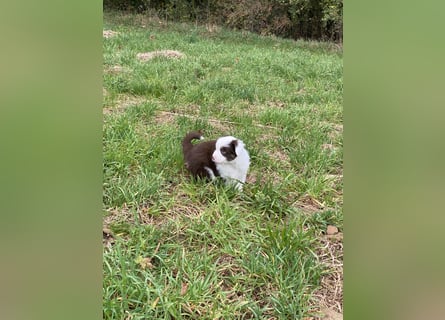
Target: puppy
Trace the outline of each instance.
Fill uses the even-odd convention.
[[[193,139],[203,139],[201,132],[197,131],[192,131],[185,136],[182,143],[185,164],[188,170],[195,176],[208,179],[213,180],[217,177],[223,178],[227,184],[233,185],[236,189],[241,191],[246,179],[247,174],[250,164],[250,159],[249,154],[245,147],[244,143],[240,140],[232,136],[221,137],[216,140],[207,141],[196,144],[192,144]]]

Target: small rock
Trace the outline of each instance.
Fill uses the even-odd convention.
[[[183,296],[186,294],[188,288],[188,284],[183,282],[181,288],[181,290],[180,295]]]
[[[327,232],[326,230],[327,235],[333,235],[338,233],[338,228],[334,226],[329,225],[327,228]]]

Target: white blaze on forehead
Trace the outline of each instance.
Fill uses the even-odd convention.
[[[222,137],[217,139],[216,143],[215,150],[212,156],[213,156],[213,161],[217,163],[220,163],[228,161],[227,160],[221,153],[220,149],[223,147],[228,147],[233,140],[237,140],[235,137],[231,136],[225,136],[227,137]]]
[[[216,163],[220,163],[225,161],[226,160],[224,156],[221,153],[219,148],[218,148],[213,152],[212,156],[212,160]]]
[[[225,136],[227,137],[222,137],[217,139],[216,144],[216,149],[220,149],[222,147],[227,146],[234,140],[238,140],[234,137],[230,136]]]

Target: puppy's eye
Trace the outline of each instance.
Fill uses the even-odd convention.
[[[226,149],[224,147],[223,149],[222,147],[221,152],[222,155],[226,155],[227,153]]]

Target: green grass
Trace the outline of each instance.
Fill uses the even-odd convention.
[[[342,53],[333,44],[286,40],[219,28],[209,30],[192,24],[166,23],[147,16],[104,12],[104,28],[119,32],[116,36],[104,40],[104,112],[103,157],[104,190],[103,197],[105,222],[114,233],[115,244],[104,248],[103,319],[303,319],[318,310],[312,294],[328,271],[316,254],[320,246],[320,237],[329,224],[343,229],[342,200]],[[184,168],[181,150],[181,140],[185,132],[202,128],[209,139],[231,134],[243,140],[252,156],[249,177],[241,195],[219,183],[191,180]],[[143,63],[136,59],[137,53],[163,49],[178,50],[186,55],[181,59],[159,57]]]

